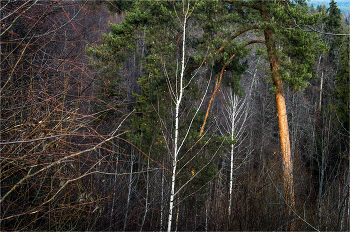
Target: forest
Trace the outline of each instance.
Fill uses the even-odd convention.
[[[0,84],[1,123],[0,146],[0,230],[7,231],[208,231],[256,230],[293,231],[350,230],[350,104],[350,63],[350,16],[342,14],[334,0],[330,0],[328,5],[308,6],[306,0],[163,0],[156,1],[122,0],[91,1],[87,0],[2,0],[0,8],[1,77]]]

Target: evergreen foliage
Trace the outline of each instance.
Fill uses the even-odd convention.
[[[1,34],[1,142],[0,224],[6,230],[43,230],[150,231],[155,230],[204,231],[263,230],[330,230],[349,231],[350,207],[349,188],[350,174],[349,145],[350,121],[350,56],[349,18],[344,20],[335,1],[331,0],[316,9],[307,6],[307,0],[223,0],[143,1],[139,0],[77,1],[38,1],[16,0],[2,3]]]
[[[327,10],[327,15],[323,18],[324,24],[324,31],[329,33],[336,34],[341,34],[343,31],[341,21],[341,12],[338,8],[336,2],[332,0],[328,9]],[[341,45],[343,40],[343,36],[327,36],[326,40],[329,47],[329,53],[330,60],[329,60],[332,64],[337,65],[335,62],[339,56],[339,49]]]
[[[341,12],[337,6],[335,1],[333,0],[332,0],[328,9],[327,10],[328,16],[324,19],[325,25],[325,26],[324,30],[327,32],[340,33],[342,32],[341,27]]]
[[[350,116],[350,106],[349,102],[350,96],[350,66],[349,62],[350,58],[349,53],[350,55],[350,39],[348,35],[344,41],[342,48],[341,46],[340,62],[340,66],[339,70],[335,79],[335,84],[336,86],[334,90],[334,95],[336,99],[337,103],[333,106],[336,110],[336,113],[339,118],[340,123],[342,124],[341,128],[346,129],[349,133],[350,129],[350,122],[349,124]]]
[[[241,77],[249,67],[245,57],[250,53],[262,49],[261,43],[265,44],[268,49],[261,54],[266,57],[276,57],[279,68],[277,77],[296,91],[304,89],[312,78],[316,77],[315,66],[316,54],[323,53],[328,49],[320,39],[320,33],[310,32],[309,27],[316,24],[324,17],[325,27],[331,30],[336,23],[338,12],[331,7],[327,18],[320,8],[317,13],[311,14],[305,1],[227,1],[201,1],[188,3],[193,10],[186,29],[186,55],[185,95],[180,107],[180,132],[179,136],[182,145],[178,163],[177,186],[181,186],[193,178],[191,184],[182,189],[179,195],[185,198],[189,195],[193,195],[200,207],[206,199],[209,190],[206,184],[215,177],[219,170],[218,162],[213,162],[214,156],[229,148],[232,142],[229,138],[218,136],[214,129],[210,129],[206,135],[198,139],[198,133],[205,114],[201,111],[197,112],[197,107],[204,97],[205,87],[211,77],[218,81],[224,71],[222,85],[233,89],[233,93],[243,97],[244,92],[240,84]],[[139,70],[139,74],[132,77],[137,83],[140,90],[133,92],[135,114],[130,117],[128,128],[132,133],[128,134],[126,139],[136,145],[145,154],[150,155],[158,164],[170,159],[173,151],[172,139],[174,128],[174,89],[177,84],[180,66],[179,61],[182,55],[181,41],[183,32],[181,26],[182,3],[167,1],[135,1],[125,7],[125,21],[116,25],[110,23],[111,33],[104,36],[101,46],[89,49],[90,54],[95,58],[94,67],[102,72],[101,80],[106,77],[111,85],[104,88],[107,98],[122,97],[119,85],[129,76],[123,72],[127,62],[133,62],[133,68]],[[276,86],[275,73],[270,73],[269,80],[274,83],[272,90],[278,93]],[[251,38],[267,38],[265,33],[271,33],[274,39],[269,41],[255,40]],[[192,78],[195,72],[201,73],[201,77]],[[259,45],[247,46],[254,43]],[[212,122],[217,119],[211,117]]]
[[[117,25],[110,24],[111,33],[103,37],[102,45],[97,48],[89,48],[90,55],[98,60],[94,63],[94,67],[101,70],[103,75],[106,67],[110,67],[121,83],[126,76],[121,72],[126,62],[136,53],[135,68],[140,69],[142,74],[136,79],[141,91],[137,93],[133,93],[136,103],[134,107],[136,113],[130,117],[128,129],[132,132],[128,134],[126,139],[136,145],[145,154],[152,154],[152,159],[160,163],[169,158],[172,150],[173,111],[174,107],[172,92],[177,80],[179,65],[178,61],[181,56],[181,48],[182,28],[177,19],[182,17],[176,14],[181,11],[182,4],[165,1],[136,1],[126,12],[125,21]],[[212,155],[218,154],[227,143],[226,139],[209,133],[198,141],[198,136],[199,127],[203,119],[202,113],[196,113],[196,107],[203,97],[203,87],[199,87],[200,81],[197,77],[190,81],[193,74],[190,69],[201,64],[208,49],[207,40],[196,36],[198,32],[194,26],[189,26],[188,33],[187,51],[192,50],[196,52],[186,52],[186,70],[185,83],[189,83],[185,90],[184,98],[181,108],[180,138],[185,138],[189,125],[191,128],[182,147],[183,151],[180,155],[178,184],[185,184],[192,176],[188,173],[198,172],[192,182],[191,187],[185,188],[181,194],[187,194],[194,191],[199,197],[208,192],[208,186],[203,189],[203,184],[213,179],[218,169],[212,161]],[[215,21],[217,17],[211,16],[212,10],[207,11],[208,16],[196,9],[189,21],[194,25],[202,22],[201,17],[205,16]],[[206,30],[214,36],[219,32],[213,30],[215,22],[205,22]],[[213,2],[207,2],[199,7],[208,8],[212,7]],[[244,67],[236,60],[236,65],[240,70]],[[108,91],[106,96],[111,97]],[[232,66],[232,70],[237,67]]]

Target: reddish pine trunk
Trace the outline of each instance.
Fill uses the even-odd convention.
[[[276,54],[276,50],[274,44],[272,32],[267,29],[264,32],[268,55],[269,57],[270,67],[272,72],[273,82],[276,89],[275,97],[276,99],[277,114],[279,127],[280,143],[281,152],[283,157],[283,171],[284,185],[285,197],[286,201],[290,207],[288,207],[288,210],[290,217],[295,207],[294,191],[293,180],[293,166],[290,145],[287,115],[285,100],[283,90],[283,86],[282,81],[279,74],[279,65],[278,58]],[[292,223],[290,229],[293,230],[295,229],[295,225],[296,224]]]

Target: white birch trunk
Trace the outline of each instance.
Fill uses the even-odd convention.
[[[246,122],[249,116],[248,110],[247,98],[240,100],[238,96],[233,93],[232,89],[229,89],[229,94],[223,94],[229,105],[225,107],[225,113],[224,115],[226,119],[225,123],[223,125],[223,131],[221,131],[222,135],[229,135],[231,140],[232,141],[237,140],[237,144],[231,144],[229,163],[230,163],[229,173],[229,196],[228,215],[231,216],[232,202],[233,195],[232,195],[234,179],[234,172],[242,166],[248,159],[248,154],[244,157],[237,155],[245,152],[239,151],[241,152],[236,151],[239,146],[246,137],[243,136],[243,132],[245,127]],[[239,159],[239,162],[235,168],[235,164],[236,159]],[[235,153],[237,154],[235,158]]]
[[[323,74],[325,73],[322,72],[320,85],[320,89],[319,104],[319,110],[321,111],[322,98],[322,94],[323,82]]]
[[[115,199],[116,192],[115,188],[117,181],[117,175],[114,175],[114,181],[112,185],[113,186],[112,190],[113,188],[113,199],[111,213],[111,215],[110,228],[113,224],[113,218],[115,203],[116,200]],[[115,169],[115,174],[119,173],[118,172],[118,165],[119,155],[117,150]],[[117,147],[118,149],[118,143],[116,147],[114,143],[113,144],[113,149],[112,149],[114,152]]]
[[[124,223],[124,227],[123,231],[125,231],[127,224],[128,213],[130,200],[132,187],[132,183],[133,169],[134,154],[134,150],[132,147],[131,156],[131,168],[129,178],[129,184],[128,193],[127,202],[125,218]]]
[[[175,127],[174,148],[173,166],[172,173],[171,189],[170,200],[169,209],[168,228],[168,232],[172,231],[171,230],[172,219],[173,213],[175,191],[176,169],[178,155],[179,149],[178,150],[178,145],[179,137],[178,139],[179,129],[179,111],[182,98],[183,94],[183,80],[185,65],[185,46],[186,24],[186,19],[187,21],[186,14],[184,18],[183,28],[182,49],[181,71],[180,78],[180,83],[178,96],[176,96],[176,100]]]
[[[176,223],[175,228],[175,232],[179,231],[178,230],[178,226],[179,212],[179,204],[178,204],[177,208]],[[179,198],[178,201],[179,202]]]
[[[145,208],[145,212],[141,226],[140,231],[141,232],[146,218],[146,216],[148,212],[148,202],[149,186],[149,160],[148,158],[147,170],[146,185],[146,197]]]
[[[348,158],[349,162],[348,167],[348,171],[347,186],[348,195],[347,210],[347,223],[348,221],[347,226],[347,230],[350,230],[350,185],[349,187],[350,183],[350,155]]]
[[[237,144],[231,144],[230,156],[229,163],[230,161],[229,192],[229,196],[228,215],[231,216],[233,195],[232,193],[233,189],[234,177],[234,171],[237,171],[238,168],[247,161],[249,156],[249,152],[236,151],[237,149],[242,142],[246,138],[243,133],[247,120],[250,116],[250,106],[249,102],[251,98],[251,94],[253,87],[255,83],[255,78],[258,68],[257,69],[260,59],[258,59],[254,72],[246,71],[252,75],[252,80],[249,87],[246,97],[243,99],[239,99],[239,96],[234,93],[232,89],[228,88],[228,93],[224,94],[225,101],[229,104],[225,108],[224,114],[225,120],[221,127],[223,128],[221,134],[226,136],[228,134],[230,137],[231,141],[237,140]],[[234,167],[235,161],[239,158],[240,160],[236,167]],[[247,153],[246,157],[237,156],[242,153]],[[235,153],[237,154],[235,158]]]
[[[322,221],[323,207],[323,191],[322,193],[324,181],[325,162],[325,156],[323,146],[323,139],[322,139],[321,143],[322,141],[321,152],[322,152],[321,169],[321,176],[319,182],[319,187],[318,204],[318,212],[319,220],[318,229],[320,229],[322,225]]]
[[[163,208],[164,198],[164,168],[162,171],[162,182],[161,187],[162,185],[161,196],[161,209],[160,224],[160,229],[162,232],[163,228],[163,212],[164,206]],[[163,165],[164,167],[164,164]]]
[[[345,229],[349,230],[350,226],[350,193],[349,195],[350,189],[350,160],[349,158],[348,165],[348,174],[346,180],[344,191],[343,195],[342,202],[344,201],[344,205],[340,207],[343,207],[342,212],[342,214],[340,222],[340,231],[343,231],[345,225]],[[346,216],[347,214],[347,218],[346,220]]]
[[[234,160],[234,145],[232,142],[231,146],[230,166],[230,174],[229,193],[229,201],[228,214],[230,217],[231,213],[232,197],[233,182],[233,178]],[[236,95],[235,94],[231,92],[232,106],[232,111],[230,116],[231,118],[231,141],[233,141],[235,138],[235,128],[237,101],[238,100]]]
[[[205,206],[206,210],[205,225],[205,231],[208,231],[208,202],[206,202]]]

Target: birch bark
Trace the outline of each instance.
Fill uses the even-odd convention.
[[[176,171],[179,149],[178,150],[179,134],[179,113],[181,101],[182,101],[184,87],[183,89],[183,80],[185,68],[185,49],[186,29],[187,15],[185,14],[183,25],[182,49],[181,68],[181,69],[178,92],[175,100],[176,102],[175,108],[176,112],[175,113],[175,127],[174,148],[173,164],[172,173],[171,188],[170,201],[169,208],[168,227],[168,231],[170,232],[171,230],[172,219],[173,213],[174,201],[175,191]]]

